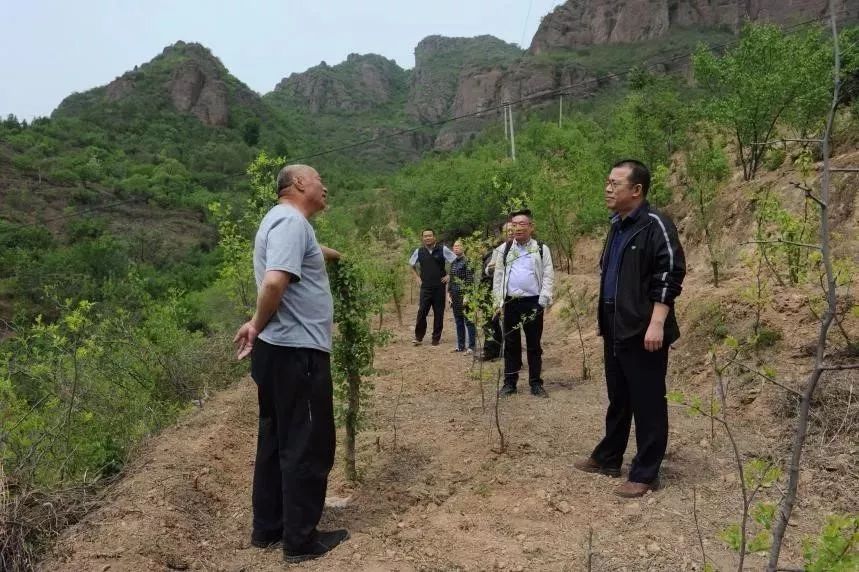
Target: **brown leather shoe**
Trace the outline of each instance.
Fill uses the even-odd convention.
[[[647,492],[658,489],[658,483],[656,482],[648,484],[631,481],[627,481],[615,489],[614,494],[621,497],[628,498],[636,498],[644,496]]]
[[[589,456],[588,458],[578,460],[573,463],[574,468],[583,472],[601,474],[615,478],[620,476],[621,472],[620,468],[605,467],[601,465]]]

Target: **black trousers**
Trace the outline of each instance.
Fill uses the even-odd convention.
[[[501,340],[502,336],[501,325],[501,321],[499,316],[492,316],[484,325],[484,338],[483,359],[494,359],[500,356],[501,352]]]
[[[525,334],[529,379],[529,384],[542,386],[543,382],[541,378],[542,360],[541,340],[543,329],[543,308],[539,304],[537,296],[508,299],[505,303],[503,311],[504,353],[505,385],[516,386],[522,365],[521,331]]]
[[[333,392],[329,354],[315,349],[280,347],[256,339],[252,354],[252,376],[258,387],[259,427],[252,497],[254,530],[266,533],[283,532],[284,549],[296,549],[313,540],[324,505],[328,475],[333,465],[336,439],[333,406]]]
[[[668,347],[663,347],[660,351],[650,352],[644,349],[643,338],[626,341],[616,347],[611,328],[614,313],[603,308],[604,324],[608,325],[604,333],[604,349],[605,371],[609,404],[606,416],[606,427],[605,436],[592,453],[592,458],[605,467],[620,468],[627,445],[633,418],[635,423],[637,452],[631,463],[629,481],[652,484],[657,478],[660,466],[666,451],[668,435],[668,418],[665,381],[668,361]]]
[[[415,340],[423,340],[427,329],[427,315],[432,308],[433,316],[433,321],[432,342],[439,342],[442,332],[444,320],[445,298],[445,285],[442,284],[437,286],[421,286],[420,292],[419,305],[415,328]]]

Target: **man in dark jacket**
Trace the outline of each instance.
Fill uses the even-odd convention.
[[[428,312],[432,309],[434,317],[432,336],[432,346],[439,346],[443,325],[443,321],[445,302],[445,286],[449,280],[446,269],[446,263],[452,262],[456,257],[451,250],[437,242],[434,231],[430,229],[426,229],[421,232],[423,246],[415,250],[409,259],[409,264],[420,287],[419,309],[416,319],[414,345],[420,345],[426,333]]]
[[[685,259],[675,226],[669,218],[650,207],[646,200],[651,178],[646,166],[636,160],[623,160],[613,166],[605,187],[606,206],[614,212],[601,258],[601,285],[598,316],[600,333],[604,340],[605,371],[609,401],[606,417],[606,434],[589,457],[573,464],[579,470],[619,477],[633,418],[636,426],[637,453],[632,461],[628,480],[615,491],[621,497],[638,497],[657,487],[658,472],[667,447],[668,423],[665,381],[669,346],[679,338],[679,330],[674,312],[674,300],[680,294],[685,273]]]

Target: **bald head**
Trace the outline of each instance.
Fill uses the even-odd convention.
[[[277,193],[279,197],[287,192],[295,183],[300,178],[312,178],[317,175],[316,170],[307,165],[299,164],[286,165],[281,169],[277,177]]]
[[[327,207],[327,191],[318,172],[310,166],[299,164],[285,166],[279,173],[277,179],[277,194],[279,202],[287,202],[301,210],[305,217],[309,217]]]

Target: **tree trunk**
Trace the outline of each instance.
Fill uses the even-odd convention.
[[[353,482],[357,481],[356,456],[355,446],[360,404],[360,376],[355,372],[350,372],[347,377],[348,389],[346,419],[346,449],[344,458],[345,464],[345,472],[348,479]]]
[[[829,4],[834,50],[834,84],[832,101],[821,143],[823,160],[823,168],[821,176],[821,193],[818,205],[821,211],[820,224],[820,233],[822,261],[826,272],[827,292],[827,306],[820,325],[814,367],[806,383],[802,396],[790,461],[788,486],[777,511],[773,531],[773,540],[770,551],[767,572],[776,572],[786,529],[796,501],[798,488],[801,456],[806,438],[809,413],[814,393],[822,375],[829,330],[837,310],[836,285],[830,246],[830,233],[828,215],[828,206],[830,198],[830,154],[829,141],[836,112],[839,102],[840,76],[840,58],[835,7],[835,0],[830,0]]]

